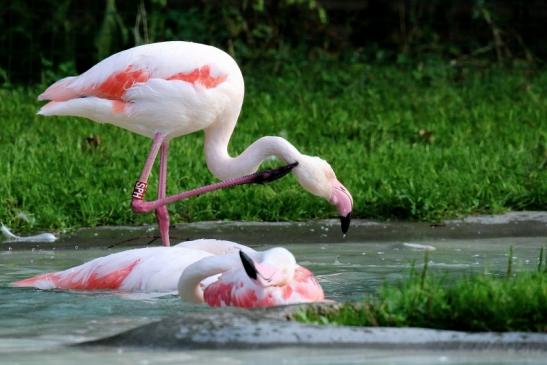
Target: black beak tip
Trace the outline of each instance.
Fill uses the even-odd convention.
[[[345,216],[340,216],[341,225],[341,229],[343,234],[346,234],[349,228],[351,220],[351,212],[344,217]]]
[[[240,258],[243,266],[246,273],[251,279],[256,280],[257,278],[257,270],[252,259],[246,254],[242,251],[240,249],[239,254]]]

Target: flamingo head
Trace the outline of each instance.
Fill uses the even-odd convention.
[[[341,229],[344,234],[348,231],[351,219],[351,213],[353,204],[353,200],[349,191],[341,184],[329,163],[319,157],[305,156],[305,155],[298,159],[298,164],[293,170],[294,173],[302,187],[309,192],[317,196],[322,197],[332,204],[336,206],[341,220]]]
[[[240,258],[246,273],[248,277],[256,281],[261,287],[281,286],[289,284],[293,279],[297,265],[294,257],[291,252],[284,248],[279,247],[266,250],[262,255],[262,260],[258,262],[253,261],[249,256],[242,251],[239,251]]]
[[[288,250],[279,247],[264,251],[261,262],[253,262],[255,261],[241,250],[239,254],[243,267],[248,277],[267,294],[265,298],[256,302],[255,306],[263,307],[275,305],[324,301],[324,293],[319,283],[309,270],[297,264],[295,258]]]
[[[267,307],[291,304],[324,301],[324,293],[319,283],[310,271],[296,263],[294,256],[287,250],[283,248],[273,248],[261,253],[239,251],[239,260],[241,265],[232,266],[230,270],[224,272],[217,277],[212,278],[213,282],[205,286],[201,300],[214,307],[229,306],[248,307]],[[231,258],[226,261],[227,256],[216,256],[212,258],[208,258],[204,260],[219,260],[231,262]],[[183,291],[181,295],[185,300]]]

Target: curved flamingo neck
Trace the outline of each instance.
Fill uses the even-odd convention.
[[[274,156],[288,163],[296,162],[302,155],[291,143],[281,137],[267,136],[260,138],[249,146],[239,155],[235,157],[230,156],[228,152],[228,146],[237,118],[236,114],[236,120],[232,121],[221,120],[216,124],[205,130],[205,154],[209,170],[219,179],[224,180],[250,174],[256,172],[261,163],[270,156]]]
[[[188,266],[183,272],[179,280],[177,287],[179,295],[184,301],[192,303],[204,303],[203,290],[200,285],[201,281],[207,278],[227,271],[233,268],[238,263],[239,259],[238,254],[231,254],[227,255],[206,257]]]

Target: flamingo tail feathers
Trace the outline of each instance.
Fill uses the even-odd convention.
[[[102,122],[105,120],[117,120],[116,115],[122,114],[127,104],[124,101],[104,99],[97,97],[80,97],[82,98],[71,99],[64,101],[51,101],[43,106],[38,112],[37,115],[52,116],[75,116],[89,118],[98,122]]]
[[[37,275],[36,276],[21,280],[18,281],[11,284],[14,287],[32,287],[40,289],[53,289],[58,287],[58,283],[59,279],[55,273],[47,273],[43,274]]]
[[[104,258],[99,258],[79,266],[64,271],[42,274],[12,283],[13,287],[32,287],[40,289],[52,289],[95,290],[115,290],[120,288],[126,278],[141,261],[140,259],[129,261],[120,266],[114,264],[112,268],[101,265]],[[109,267],[109,262],[105,262]]]
[[[71,87],[71,84],[79,77],[75,76],[71,76],[62,79],[56,82],[47,88],[43,93],[38,96],[38,100],[64,101],[74,98],[79,97],[78,91]]]

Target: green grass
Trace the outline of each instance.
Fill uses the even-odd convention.
[[[506,210],[543,209],[547,208],[547,98],[547,70],[466,69],[460,70],[439,65],[408,68],[355,64],[303,64],[282,66],[275,70],[266,66],[243,69],[246,80],[246,98],[243,111],[230,146],[230,153],[237,154],[262,135],[283,135],[305,154],[321,156],[332,164],[339,178],[352,192],[354,199],[354,216],[364,218],[396,218],[432,221],[464,214],[500,212]],[[22,88],[2,87],[0,93],[0,221],[20,230],[154,222],[154,214],[134,215],[129,208],[130,193],[148,152],[151,141],[121,129],[76,118],[45,118],[34,115],[39,105],[35,98],[42,87]],[[247,220],[303,220],[337,216],[328,203],[303,191],[292,176],[268,186],[240,187],[174,204],[169,207],[174,222],[220,219]],[[215,181],[204,164],[202,132],[174,140],[170,155],[169,192],[173,193]],[[15,217],[21,211],[35,218],[33,226]],[[98,146],[88,142],[87,137],[99,138]],[[153,183],[148,194],[153,198],[155,189]]]
[[[440,329],[468,331],[518,331],[547,332],[547,260],[543,267],[539,264],[537,272],[521,272],[513,275],[508,267],[509,276],[495,277],[483,274],[462,277],[449,284],[444,279],[427,274],[427,265],[420,273],[413,269],[408,280],[395,285],[385,284],[376,295],[365,298],[362,302],[352,303],[344,303],[338,306],[324,307],[313,307],[297,312],[293,317],[298,321],[309,323],[362,326],[421,327]]]

